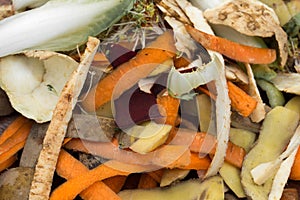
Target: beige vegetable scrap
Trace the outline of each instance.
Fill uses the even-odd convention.
[[[287,42],[288,44],[287,36],[284,30],[281,28],[280,23],[276,14],[273,10],[266,5],[256,0],[233,0],[228,2],[227,2],[218,7],[211,9],[207,9],[204,13],[205,18],[211,23],[216,24],[220,24],[229,26],[233,28],[243,34],[251,36],[268,37],[275,35],[276,40],[277,40],[280,53],[281,63],[282,68],[287,60]]]
[[[283,91],[289,93],[300,95],[300,73],[278,73],[276,77],[270,81],[281,91]]]
[[[70,57],[62,54],[46,51],[28,51],[22,54],[6,56],[7,57],[0,58],[0,87],[6,92],[13,107],[16,110],[23,115],[40,123],[46,122],[50,120],[62,89],[72,73],[78,66],[78,63]]]
[[[249,86],[248,93],[257,101],[257,105],[255,109],[251,115],[250,116],[251,120],[254,122],[260,122],[265,118],[266,112],[265,108],[265,104],[262,99],[257,85],[254,76],[252,69],[250,64],[246,63],[245,66],[245,67],[247,71],[249,82]]]
[[[69,120],[71,119],[72,111],[77,101],[77,99],[82,88],[88,72],[95,53],[99,45],[99,40],[95,38],[90,37],[88,41],[86,49],[81,62],[76,70],[72,73],[71,77],[68,81],[63,89],[58,102],[53,113],[52,119],[50,123],[43,142],[43,146],[36,166],[34,175],[29,195],[29,199],[33,200],[40,199],[48,199],[50,193],[52,182],[57,160],[66,131]]]

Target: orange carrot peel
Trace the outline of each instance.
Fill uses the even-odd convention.
[[[272,49],[264,48],[260,48],[243,45],[229,40],[206,33],[196,29],[190,25],[185,25],[185,27],[188,32],[193,38],[207,49],[215,51],[220,53],[227,57],[240,62],[256,64],[268,64],[273,63],[276,59],[276,50]]]
[[[257,101],[252,97],[246,93],[246,92],[230,81],[227,81],[228,93],[231,103],[231,107],[240,114],[245,117],[247,117],[251,115],[254,111],[257,105]],[[212,93],[205,88],[200,86],[196,90],[208,95],[208,96],[214,100],[216,99],[216,95]]]
[[[82,104],[84,108],[88,111],[92,111],[98,108],[105,103],[113,99],[118,97],[125,91],[130,88],[140,80],[140,79],[145,77],[153,71],[158,65],[171,58],[175,56],[176,50],[174,43],[173,34],[168,31],[157,37],[149,46],[143,49],[133,58],[127,62],[122,64],[111,73],[109,74],[101,80],[99,82],[95,87],[90,90],[83,100]]]
[[[74,199],[79,193],[83,191],[96,182],[98,182],[111,177],[119,175],[123,175],[126,176],[130,174],[127,172],[117,170],[109,167],[105,164],[102,164],[97,167],[84,173],[80,173],[76,176],[71,178],[61,185],[55,189],[52,193],[50,197],[50,200],[51,200]],[[69,170],[68,173],[70,173]]]
[[[17,159],[17,154],[15,154],[9,158],[1,163],[0,164],[0,172],[1,172],[6,169],[10,167],[10,166],[14,164],[14,163]]]
[[[180,103],[180,100],[171,96],[167,95],[166,96],[160,95],[159,95],[156,100],[157,103],[159,107],[158,108],[161,115],[165,117],[164,125],[165,124],[170,125],[174,128],[178,118],[178,111]],[[173,139],[175,135],[173,134],[175,133],[174,131],[170,131],[169,135],[166,141],[166,145],[167,144]]]
[[[162,164],[164,163],[163,159],[156,163],[153,163],[153,154],[150,153],[142,155],[137,153],[123,150],[121,150],[116,146],[109,143],[90,142],[74,139],[67,143],[65,147],[72,150],[90,153],[109,159],[115,159],[121,162],[133,163],[141,165],[147,165],[154,164],[165,167],[172,168],[190,168],[192,167],[187,167],[191,162],[196,161],[198,162],[203,161],[205,164],[207,160],[193,160],[191,153],[198,153],[208,155],[213,155],[216,150],[216,146],[217,142],[215,137],[211,135],[205,133],[201,133],[191,134],[187,132],[185,135],[184,129],[174,129],[175,132],[179,130],[183,132],[177,135],[176,134],[176,139],[170,143],[172,145],[163,145],[155,152],[157,157],[169,154],[173,152],[167,153],[173,149],[178,151],[178,153],[182,153],[181,159],[176,160],[168,164],[167,166]],[[229,163],[241,168],[244,157],[246,153],[244,149],[233,144],[229,141],[225,159]],[[181,146],[184,147],[189,148],[188,154],[183,153],[184,149],[180,150],[180,148],[173,148]],[[187,141],[185,137],[187,134],[192,136],[191,141]],[[166,148],[171,146],[172,148]],[[198,166],[201,168],[203,166]]]
[[[4,131],[1,135],[0,138],[0,145],[4,142],[15,133],[16,133],[17,130],[25,123],[29,121],[29,119],[24,117],[25,116],[20,116],[16,118]]]
[[[292,180],[300,180],[300,149],[299,146],[294,160],[293,166],[292,166],[289,178]]]
[[[230,81],[227,81],[228,91],[229,92],[228,94],[231,101],[231,105],[236,111],[242,115],[242,116],[247,117],[255,110],[257,103],[257,101],[256,100],[241,89]]]
[[[22,117],[19,117],[10,125],[8,127],[1,136],[0,139],[0,165],[4,165],[10,163],[9,160],[12,161],[12,157],[14,157],[16,153],[24,147],[27,138],[30,132],[31,128],[33,124],[33,121],[31,121]]]
[[[56,167],[56,171],[58,175],[68,180],[85,173],[89,171],[80,161],[76,159],[64,150],[62,149],[60,152],[57,165]],[[121,200],[120,199],[116,194],[115,192],[110,189],[107,185],[100,181],[94,183],[80,193],[80,196],[84,199],[91,199],[95,200],[99,199]]]

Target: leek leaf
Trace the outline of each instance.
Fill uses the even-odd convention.
[[[19,13],[0,21],[0,42],[1,46],[0,51],[0,57],[21,52],[28,49],[56,51],[65,51],[74,49],[78,45],[84,44],[87,40],[88,36],[96,36],[119,20],[126,12],[132,8],[134,0],[51,0],[42,6],[34,9]]]

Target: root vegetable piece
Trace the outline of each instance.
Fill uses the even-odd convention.
[[[189,200],[200,199],[204,199],[215,200],[224,199],[224,187],[222,178],[218,176],[214,176],[209,178],[202,182],[198,179],[182,182],[167,188],[161,189],[163,188],[159,188],[144,190],[142,189],[124,190],[118,193],[122,200],[138,200],[142,199],[145,200],[162,199],[183,200],[181,199]]]
[[[140,138],[132,144],[129,148],[132,150],[141,154],[144,154],[149,152],[153,150],[161,145],[167,140],[169,133],[172,128],[172,126],[171,125],[163,124],[157,124],[153,122],[150,122],[150,123],[146,125],[144,129],[142,129],[142,130],[138,136]]]
[[[230,97],[232,107],[239,113],[243,116],[246,117],[248,117],[255,109],[257,105],[257,101],[252,97],[250,96],[240,88],[230,81],[227,81],[227,83],[229,94],[229,99]]]
[[[76,70],[72,74],[70,78],[63,89],[61,95],[54,111],[53,112],[53,116],[43,141],[43,147],[39,156],[35,169],[35,171],[29,194],[29,199],[48,199],[50,192],[54,173],[59,153],[65,136],[68,123],[71,118],[73,109],[76,103],[84,82],[95,53],[99,45],[99,40],[95,38],[90,37],[88,42],[87,47],[83,55],[81,62]]]
[[[64,150],[61,150],[57,164],[56,169],[56,173],[57,171],[58,175],[68,180],[78,176],[87,172],[88,172],[88,170],[80,161],[76,159]],[[119,200],[119,199],[115,193],[110,189],[103,183],[103,182],[99,181],[91,185],[80,193],[80,197],[84,199],[92,199],[96,200],[103,199],[115,200]]]
[[[242,184],[244,188],[246,194],[249,198],[254,199],[267,199],[271,189],[276,170],[270,171],[265,172],[267,173],[273,173],[267,181],[263,185],[259,185],[254,182],[251,175],[251,170],[260,164],[271,161],[275,159],[283,152],[292,136],[299,121],[299,115],[295,112],[283,107],[278,106],[271,110],[267,115],[263,123],[261,131],[258,139],[255,145],[250,151],[245,158],[243,164],[241,175]]]
[[[25,123],[15,132],[0,145],[0,163],[1,163],[5,161],[16,154],[16,153],[24,147],[25,143],[26,140],[30,132],[31,126],[32,128],[33,121],[28,121],[30,122]]]

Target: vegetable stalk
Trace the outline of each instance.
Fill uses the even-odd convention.
[[[0,53],[0,57],[20,52],[27,49],[58,51],[65,51],[73,49],[78,45],[84,44],[87,40],[88,36],[95,36],[109,27],[121,18],[125,13],[127,11],[132,8],[134,1],[132,0],[51,0],[42,6],[34,9],[19,13],[0,21],[0,42],[1,46]]]

